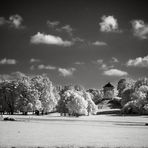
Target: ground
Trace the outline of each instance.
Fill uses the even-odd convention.
[[[80,147],[84,146],[84,147],[88,146],[99,147],[148,147],[148,126],[145,125],[148,123],[148,116],[125,116],[111,115],[113,114],[107,115],[101,115],[76,117],[60,117],[58,113],[44,116],[35,116],[31,115],[25,116],[19,115],[9,116],[14,117],[17,121],[0,121],[0,147],[49,147],[56,146],[54,147],[61,146]]]

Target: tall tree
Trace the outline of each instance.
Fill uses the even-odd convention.
[[[42,105],[42,112],[45,113],[49,112],[54,110],[57,104],[59,97],[56,90],[55,89],[55,88],[52,83],[49,79],[48,77],[44,76],[36,76],[31,79],[31,83],[32,87],[38,91],[39,100],[41,101]]]

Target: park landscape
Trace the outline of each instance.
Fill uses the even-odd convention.
[[[70,0],[10,0],[1,0],[0,3],[0,148],[42,148],[46,147],[53,148],[144,148],[148,147],[148,52],[148,25],[147,4],[146,0]]]
[[[59,86],[55,87],[48,77],[40,75],[34,76],[27,76],[21,73],[17,73],[16,78],[12,80],[7,80],[0,83],[0,102],[1,112],[0,129],[1,133],[0,144],[1,147],[147,147],[148,143],[147,138],[148,126],[148,111],[147,107],[148,103],[148,78],[142,78],[135,81],[130,79],[120,79],[116,86],[114,86],[110,83],[106,84],[102,89],[85,89],[84,87],[77,85],[68,85],[63,87]]]

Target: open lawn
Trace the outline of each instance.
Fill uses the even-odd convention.
[[[145,123],[148,123],[148,116],[126,116],[106,115],[86,116],[78,117],[80,118],[74,117],[61,117],[56,113],[44,116],[35,116],[31,115],[25,116],[19,115],[9,116],[14,117],[17,121],[0,121],[0,147],[13,147],[11,146],[20,147],[44,147],[61,146],[68,147],[66,146],[79,147],[85,146],[102,147],[148,147],[148,126],[145,125]]]

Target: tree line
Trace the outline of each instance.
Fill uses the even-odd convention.
[[[77,116],[82,115],[97,114],[98,110],[98,104],[104,100],[104,94],[103,89],[96,89],[92,88],[86,90],[83,86],[77,85],[55,86],[50,80],[47,76],[43,75],[28,76],[21,74],[17,78],[10,80],[4,80],[0,82],[0,112],[4,114],[5,113],[13,114],[22,112],[21,113],[25,115],[29,112],[39,115],[40,114],[46,114],[52,112],[59,112],[63,116],[69,115],[70,116]],[[114,94],[110,100],[119,107],[124,114],[134,113],[139,114],[148,114],[148,78],[143,78],[135,81],[131,79],[121,79],[118,83],[114,90]],[[111,92],[108,92],[109,97]]]
[[[13,80],[3,80],[0,84],[0,111],[2,114],[6,113],[11,114],[18,113],[22,112],[25,116],[28,112],[31,112],[37,114],[46,114],[52,112],[57,111],[61,113],[61,115],[66,115],[66,114],[74,116],[78,115],[95,114],[97,111],[97,107],[93,101],[91,95],[83,89],[82,91],[79,86],[79,90],[78,91],[78,86],[73,87],[71,86],[57,87],[53,85],[53,84],[48,77],[43,75],[30,76],[22,75]]]

